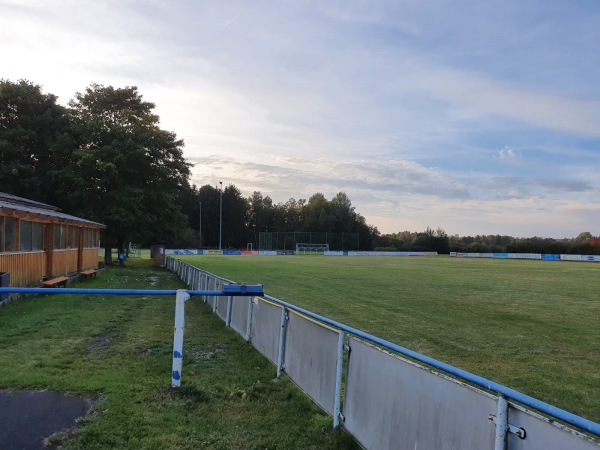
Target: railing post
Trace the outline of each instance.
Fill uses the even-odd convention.
[[[172,387],[177,388],[181,386],[183,349],[184,327],[185,303],[190,297],[185,290],[177,290],[176,297],[175,323],[174,332],[173,356],[172,373]]]
[[[216,295],[214,296],[213,297],[213,313],[216,313],[219,305],[220,297]],[[216,277],[214,280],[214,291],[222,290],[221,287],[219,280]]]
[[[234,297],[230,296],[228,298],[227,308],[226,319],[226,327],[228,328],[230,327],[232,311],[232,306],[233,298]]]
[[[251,330],[252,314],[252,310],[254,301],[254,297],[250,297],[248,304],[247,319],[246,336],[245,338],[247,342],[250,342],[251,336]]]
[[[499,393],[497,407],[496,422],[495,445],[494,450],[506,450],[506,445],[507,439],[506,439],[508,427],[508,403],[505,397]]]
[[[277,371],[277,378],[279,378],[281,374],[281,371],[284,366],[284,357],[285,335],[286,327],[285,327],[287,316],[285,307],[282,307],[281,324],[279,340],[278,358]]]
[[[333,427],[336,428],[339,426],[340,412],[341,392],[342,382],[343,357],[344,347],[344,340],[345,334],[343,330],[339,330],[337,356],[336,373],[335,399],[334,400],[333,423]]]

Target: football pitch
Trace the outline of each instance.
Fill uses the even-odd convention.
[[[430,257],[219,256],[186,256],[180,258],[202,269],[237,282],[263,284],[268,294],[499,383],[600,423],[600,263],[452,258],[446,256]]]

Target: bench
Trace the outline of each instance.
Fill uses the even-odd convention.
[[[63,276],[59,277],[43,281],[42,280],[42,285],[45,287],[54,287],[61,286],[66,287],[69,277],[68,277]]]
[[[85,278],[83,279],[87,279],[93,277],[95,278],[97,274],[98,270],[96,269],[90,269],[79,272],[81,273],[79,274]]]

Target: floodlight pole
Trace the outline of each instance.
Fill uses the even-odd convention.
[[[200,239],[199,248],[203,247],[202,246],[202,211],[201,200],[199,203],[199,233]]]
[[[219,240],[219,250],[223,249],[222,248],[222,200],[223,196],[222,181],[220,181],[220,221]]]

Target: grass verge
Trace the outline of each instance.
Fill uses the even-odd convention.
[[[275,367],[216,317],[207,305],[193,299],[186,303],[186,330],[182,389],[170,389],[171,358],[174,314],[174,297],[49,295],[25,298],[0,309],[0,389],[45,389],[97,397],[92,414],[83,420],[74,433],[52,437],[48,442],[69,449],[349,449],[359,448],[348,435],[332,430],[332,420],[307,398],[288,380],[275,380]],[[173,289],[183,287],[174,275],[162,269],[153,268],[149,260],[130,260],[125,267],[111,267],[95,279],[76,287]]]

